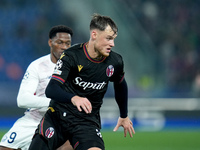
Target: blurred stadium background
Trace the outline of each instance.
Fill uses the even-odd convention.
[[[112,17],[118,25],[119,31],[113,50],[119,53],[123,56],[125,64],[125,75],[129,88],[129,114],[134,123],[135,131],[153,132],[169,130],[179,130],[196,132],[200,132],[200,31],[200,0],[103,0],[99,1],[91,0],[42,0],[1,0],[0,3],[0,102],[0,131],[10,128],[16,119],[23,115],[24,109],[17,108],[16,102],[16,98],[19,86],[24,73],[30,62],[43,55],[49,53],[48,41],[48,33],[51,27],[58,24],[64,24],[70,26],[74,31],[73,44],[81,42],[86,42],[89,38],[89,22],[93,13],[98,13]],[[102,108],[102,119],[103,129],[108,129],[113,128],[116,123],[118,115],[118,109],[113,98],[113,93],[112,84],[110,84],[104,100],[104,104]],[[190,136],[195,140],[195,136]]]

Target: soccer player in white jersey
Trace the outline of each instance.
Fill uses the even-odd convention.
[[[15,150],[13,149],[22,150],[28,150],[30,144],[33,136],[38,125],[41,119],[48,108],[50,99],[45,97],[45,90],[48,83],[54,70],[55,64],[60,57],[63,51],[71,46],[71,38],[74,32],[68,27],[63,25],[59,25],[51,28],[49,34],[49,38],[48,43],[50,47],[50,54],[44,56],[37,59],[31,63],[28,67],[24,76],[22,80],[17,98],[18,107],[27,108],[23,117],[19,118],[14,124],[10,130],[5,134],[1,140],[0,145],[0,150]],[[63,149],[67,150],[71,150],[73,149],[68,141],[64,145],[59,148],[59,150]]]

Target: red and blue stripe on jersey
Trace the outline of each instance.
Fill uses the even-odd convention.
[[[56,80],[63,84],[65,81],[65,80],[55,75],[52,75],[52,79]]]

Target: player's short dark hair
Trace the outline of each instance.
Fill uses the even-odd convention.
[[[100,31],[104,31],[107,26],[109,25],[116,35],[118,31],[118,28],[114,21],[109,17],[107,16],[103,16],[95,13],[92,17],[92,19],[90,23],[90,30],[95,29],[99,29]]]
[[[67,33],[71,35],[71,38],[73,36],[73,32],[71,28],[67,26],[63,25],[59,25],[52,27],[49,33],[49,39],[51,39],[56,36],[57,33],[62,32]]]

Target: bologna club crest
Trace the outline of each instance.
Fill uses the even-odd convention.
[[[114,71],[114,67],[111,65],[109,65],[106,70],[106,74],[109,78],[110,77],[113,75]]]
[[[51,138],[54,134],[54,128],[52,127],[50,127],[46,130],[45,135],[47,138]]]

